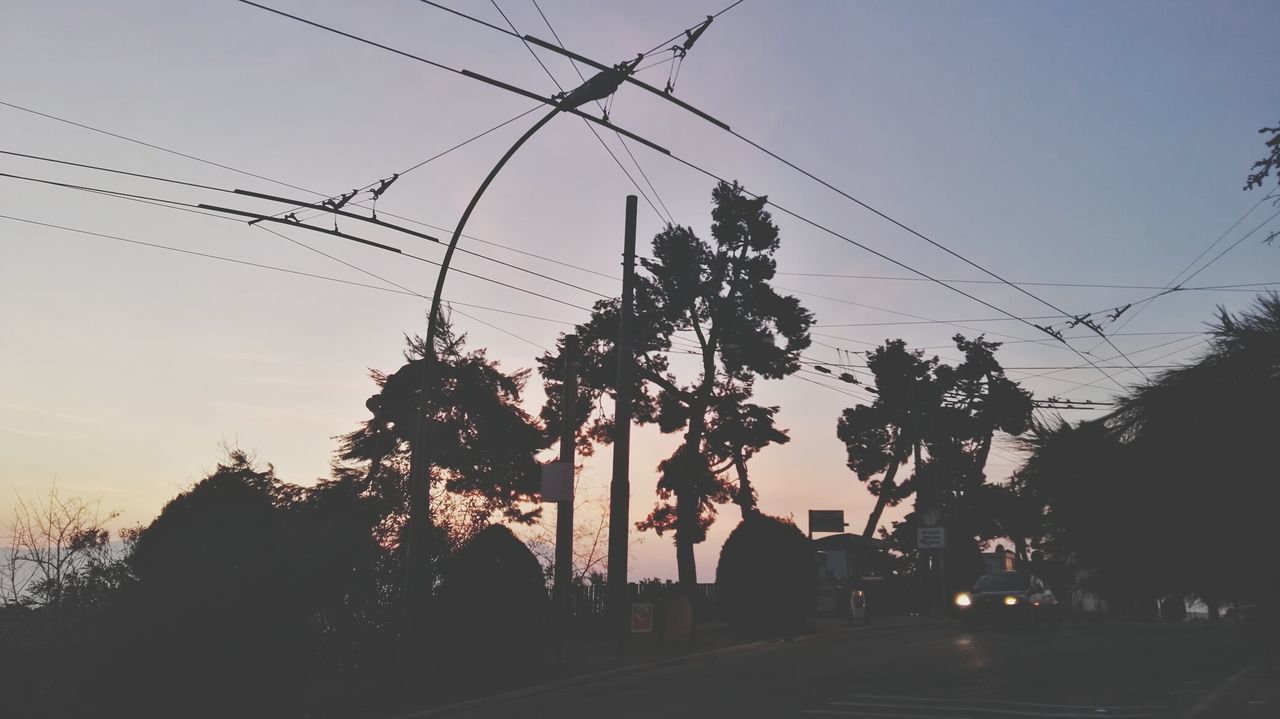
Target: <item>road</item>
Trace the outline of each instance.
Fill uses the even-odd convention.
[[[898,717],[902,719],[1018,719],[1024,717],[1103,717],[1129,719],[1182,716],[1258,655],[1246,631],[1236,626],[1082,623],[1051,629],[1005,628],[969,632],[950,625],[852,633],[599,680],[585,680],[571,687],[465,709],[448,716],[476,718],[520,716],[567,718],[590,717],[665,719],[721,717],[771,717],[809,719],[828,717]]]

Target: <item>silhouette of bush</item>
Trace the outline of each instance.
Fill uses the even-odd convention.
[[[548,604],[542,569],[532,552],[505,526],[493,525],[477,533],[448,563],[437,600],[437,659],[461,680],[482,685],[486,680],[510,675],[536,658],[546,634]]]
[[[806,536],[791,521],[756,513],[744,519],[727,538],[721,552],[717,572],[716,595],[719,612],[724,619],[739,627],[767,631],[792,630],[802,626],[816,605],[817,578],[812,547]]]
[[[213,693],[203,709],[213,713],[220,702],[254,700],[263,705],[286,698],[309,666],[313,653],[308,611],[310,601],[299,579],[299,556],[306,545],[298,533],[287,489],[269,470],[257,471],[242,453],[233,453],[232,461],[169,502],[154,521],[140,533],[128,561],[136,579],[121,598],[129,649],[134,655],[139,675],[147,676],[152,688],[137,697],[154,708],[193,692],[205,694],[210,687],[235,687],[234,695]]]

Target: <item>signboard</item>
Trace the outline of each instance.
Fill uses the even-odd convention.
[[[843,517],[843,510],[809,510],[809,531],[811,535],[816,532],[826,532],[841,533],[845,531],[846,524]]]
[[[573,475],[573,467],[571,463],[557,461],[542,465],[541,488],[541,498],[543,502],[553,502],[572,501],[574,492]]]
[[[944,527],[917,527],[917,548],[922,550],[939,549],[944,549],[946,546],[946,536]]]
[[[649,603],[635,603],[631,605],[630,626],[631,633],[652,633],[654,626],[654,605]]]

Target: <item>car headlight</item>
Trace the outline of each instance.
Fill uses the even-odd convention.
[[[969,607],[972,603],[971,597],[966,593],[959,593],[955,598],[955,604],[959,607]]]
[[[1012,606],[1017,605],[1019,601],[1018,597],[1014,596],[1006,596],[1004,599],[1004,604],[1007,606]]]

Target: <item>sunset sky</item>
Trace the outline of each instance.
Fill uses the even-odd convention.
[[[1028,291],[1075,314],[1150,298],[1221,236],[1202,263],[1275,215],[1276,207],[1240,190],[1250,165],[1265,152],[1256,129],[1280,121],[1280,7],[1273,2],[792,2],[748,0],[716,20],[686,58],[674,92],[747,136],[989,269],[1013,281],[1148,286],[1141,288],[1029,286]],[[252,450],[284,480],[306,485],[328,474],[337,436],[367,418],[368,368],[397,369],[407,333],[423,331],[426,303],[419,298],[38,226],[13,217],[385,287],[367,274],[243,223],[0,177],[0,517],[15,498],[57,486],[121,512],[117,525],[147,523],[166,501],[214,467],[226,444]],[[313,195],[20,110],[17,105],[324,194],[339,193],[399,172],[536,105],[528,99],[234,2],[7,0],[0,31],[0,148],[213,185],[315,199]],[[903,278],[908,272],[791,217],[774,213],[782,235],[777,285],[797,295],[818,317],[809,360],[829,363],[897,336],[944,356],[955,332],[1012,341],[997,356],[1037,396],[1107,401],[1120,390],[1096,369],[1051,370],[1083,364],[1078,355],[1027,326],[931,282],[804,276],[813,273]],[[579,118],[559,116],[516,155],[481,202],[467,230],[463,247],[608,295],[616,294],[625,196],[637,190]],[[697,118],[636,88],[624,86],[612,103],[613,122],[923,272],[954,280],[991,279]],[[804,521],[807,509],[842,509],[858,531],[874,501],[848,469],[834,428],[838,413],[867,394],[810,372],[758,386],[793,439],[756,457],[751,469],[764,511]],[[467,68],[546,95],[557,89],[519,41],[413,0],[263,0],[270,5],[457,68]],[[507,369],[525,368],[585,311],[453,273],[445,298],[491,309],[457,306],[456,325]],[[538,2],[567,46],[606,63],[629,59],[729,2]],[[450,228],[490,167],[537,113],[404,175],[378,203],[379,210]],[[1127,312],[1113,342],[1139,365],[1166,365],[1194,356],[1214,307],[1243,308],[1252,292],[1187,290],[1166,295]],[[174,199],[277,211],[280,206],[0,154],[0,172]],[[629,146],[671,217],[709,239],[710,180],[638,143]],[[282,228],[278,231],[377,276],[429,294],[436,268],[323,235]],[[1280,282],[1280,247],[1260,242],[1277,218],[1194,278],[1187,287]],[[645,427],[634,435],[631,508],[637,520],[652,507],[655,468],[676,440]],[[584,307],[596,296],[462,254],[453,266]],[[641,535],[630,577],[675,576],[670,538]],[[1023,318],[1052,314],[1033,298],[996,284],[959,284],[965,291]],[[729,505],[698,552],[700,578],[712,581],[720,544],[738,517]],[[529,0],[499,0],[519,31],[551,39]],[[605,447],[585,463],[584,492],[606,493],[612,458]],[[439,245],[363,228],[359,234],[438,260]],[[1142,379],[1104,343],[1094,360],[1123,385]],[[1003,479],[1018,463],[1017,449],[1004,440],[992,455],[988,476]],[[640,253],[665,222],[641,199]],[[579,84],[566,59],[542,51],[542,59],[565,87]],[[443,3],[501,25],[492,3],[449,1]],[[615,137],[601,133],[647,194],[653,194]],[[1091,352],[1100,341],[1082,327],[1066,332],[1076,349]],[[536,415],[544,395],[536,378],[527,388],[526,407]],[[668,76],[664,65],[639,75],[660,88]],[[610,277],[519,254],[517,250],[560,260]]]

